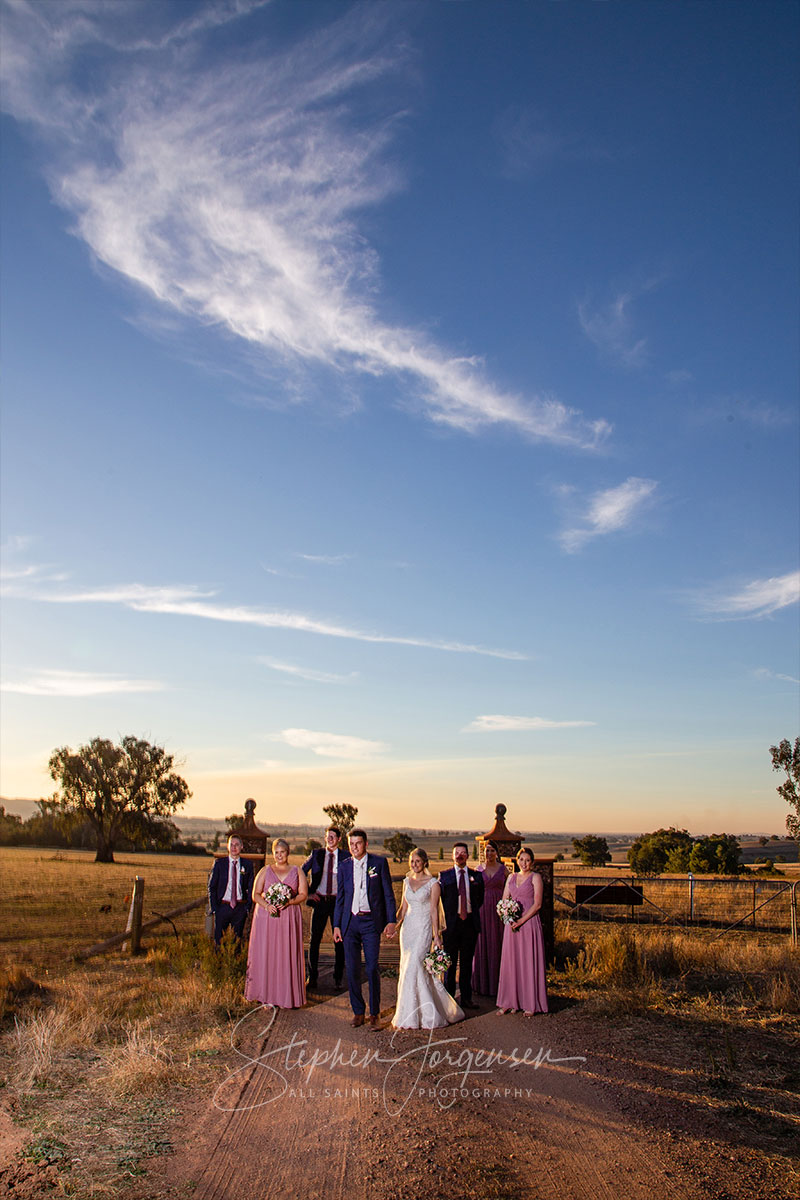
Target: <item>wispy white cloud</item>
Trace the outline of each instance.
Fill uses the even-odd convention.
[[[259,657],[258,662],[272,670],[280,672],[299,679],[314,682],[330,684],[339,684],[352,683],[359,677],[359,673],[355,671],[344,674],[329,673],[314,669],[277,661],[263,657]]]
[[[493,124],[493,133],[500,151],[502,172],[510,178],[522,177],[541,170],[557,162],[581,160],[608,160],[611,156],[606,148],[588,143],[583,136],[559,130],[543,112],[527,105],[512,105],[502,111]]]
[[[158,681],[141,679],[126,679],[114,675],[52,669],[35,673],[26,680],[17,682],[5,681],[0,688],[3,692],[35,696],[84,698],[103,695],[143,693],[163,690],[164,685]]]
[[[649,352],[647,339],[639,334],[633,314],[633,308],[645,295],[662,285],[665,277],[664,273],[655,273],[647,277],[641,277],[633,284],[605,301],[596,301],[588,297],[578,305],[578,317],[581,328],[586,336],[605,357],[630,370],[643,367],[648,359]],[[675,382],[690,377],[688,372],[678,371],[673,373]]]
[[[118,8],[74,0],[63,6],[16,1],[4,32],[4,95],[12,113],[35,122],[51,138],[50,186],[59,202],[74,215],[75,230],[100,262],[118,272],[169,311],[228,334],[289,371],[300,365],[326,369],[345,382],[360,374],[393,378],[400,394],[434,422],[472,433],[494,426],[508,426],[534,440],[590,449],[598,447],[611,430],[606,420],[591,420],[547,394],[517,395],[495,385],[478,357],[454,356],[419,329],[387,324],[378,313],[378,261],[358,231],[356,217],[365,207],[380,204],[402,184],[386,156],[400,106],[357,127],[352,100],[357,92],[406,69],[408,40],[390,26],[400,20],[393,6],[358,6],[292,47],[254,45],[230,58],[187,40],[215,23],[200,17],[150,37],[126,33],[128,50],[108,63],[109,76],[86,75],[84,50],[94,40],[108,42]],[[138,8],[144,21],[163,18],[157,4]],[[235,13],[237,5],[215,5],[220,20]],[[362,112],[378,113],[372,96]]]
[[[404,645],[457,653],[467,653],[511,660],[524,660],[526,656],[516,651],[497,649],[471,644],[432,638],[394,635],[348,627],[295,612],[266,610],[245,605],[226,605],[212,601],[214,591],[202,591],[192,586],[152,586],[135,584],[71,591],[44,590],[17,585],[6,589],[6,594],[17,598],[48,603],[73,604],[103,603],[121,606],[139,612],[165,614],[274,629],[284,629],[369,643]]]
[[[581,518],[583,525],[565,530],[558,536],[564,550],[569,553],[576,553],[590,540],[596,537],[624,530],[633,523],[658,486],[656,481],[630,476],[625,482],[615,487],[603,490],[595,494]]]
[[[538,717],[530,717],[503,715],[483,715],[477,717],[460,731],[463,732],[503,732],[536,731],[556,729],[594,726],[596,722],[580,720],[555,720]]]
[[[295,556],[311,563],[323,565],[340,565],[353,558],[353,554],[321,555],[308,554],[297,552]]]
[[[578,305],[578,315],[582,330],[592,343],[605,355],[616,360],[627,369],[642,367],[647,358],[647,339],[636,336],[630,311],[634,296],[629,292],[622,292],[606,304],[594,306],[587,300]]]
[[[696,409],[691,415],[692,424],[703,426],[718,424],[724,422],[730,426],[740,423],[766,434],[787,428],[797,423],[797,413],[795,409],[785,409],[772,404],[745,396],[733,395],[719,398]]]
[[[355,760],[371,759],[387,751],[390,747],[385,743],[352,736],[297,728],[288,728],[275,735],[275,740],[279,740],[296,749],[309,749],[317,756]]]
[[[31,563],[22,559],[32,547],[33,539],[24,535],[12,535],[0,547],[0,594],[4,594],[21,582],[34,583],[61,582],[69,578],[65,572],[55,571],[51,564]]]
[[[762,668],[754,669],[754,675],[758,678],[767,680],[772,679],[778,680],[800,685],[800,679],[789,675],[773,671],[767,668]]]
[[[800,571],[793,571],[782,576],[753,580],[737,590],[729,591],[720,588],[702,593],[697,599],[702,609],[708,613],[731,619],[749,619],[766,617],[800,601]]]

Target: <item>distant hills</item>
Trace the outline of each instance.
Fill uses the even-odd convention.
[[[523,840],[543,848],[552,844],[552,853],[560,851],[571,857],[572,839],[591,833],[606,837],[611,853],[618,857],[642,832],[609,832],[593,829],[557,832],[529,831],[521,833]],[[469,841],[486,830],[428,828],[389,825],[381,827],[367,826],[371,841],[381,847],[383,840],[398,830],[427,843],[440,839],[446,844],[449,839],[462,838]],[[774,857],[776,853],[783,853],[789,861],[797,861],[797,849],[792,841],[783,837],[764,846],[758,844],[759,833],[738,833],[737,836],[742,844],[742,862],[751,863],[759,856]],[[226,831],[225,818],[193,817],[176,814],[173,819],[184,840],[210,843],[217,832],[223,835]],[[291,840],[300,842],[312,837],[319,839],[326,823],[323,819],[316,823],[293,824],[285,823],[279,819],[272,821],[256,812],[256,823],[271,836],[288,836]],[[25,821],[36,812],[37,801],[26,799],[7,799],[0,797],[0,803],[8,814],[17,814]]]

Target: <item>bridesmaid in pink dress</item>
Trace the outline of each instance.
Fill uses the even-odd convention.
[[[541,876],[533,870],[534,854],[528,847],[523,847],[517,855],[518,873],[510,875],[505,886],[504,897],[517,901],[522,907],[521,917],[505,928],[503,942],[497,1000],[498,1011],[502,1013],[521,1010],[528,1016],[548,1011],[545,950],[539,913],[543,898],[543,884]]]
[[[481,928],[474,954],[472,984],[474,993],[495,997],[497,993],[504,928],[496,907],[503,894],[507,876],[507,869],[500,860],[498,848],[494,842],[488,841],[485,847],[485,864],[477,869],[483,874],[485,896],[480,915]]]
[[[307,897],[308,885],[306,874],[289,865],[289,844],[281,837],[272,842],[273,863],[262,868],[256,877],[253,888],[254,909],[249,942],[245,998],[281,1008],[299,1008],[306,1002],[301,906]],[[287,906],[279,910],[264,899],[266,890],[276,882],[284,883],[292,890],[292,897]]]

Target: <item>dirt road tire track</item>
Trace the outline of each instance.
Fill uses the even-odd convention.
[[[237,1111],[222,1112],[209,1104],[172,1166],[171,1177],[191,1181],[195,1200],[235,1200],[246,1178],[248,1196],[288,1197],[301,1194],[309,1200],[399,1200],[424,1187],[445,1198],[513,1197],[614,1200],[623,1193],[627,1200],[694,1200],[700,1193],[694,1181],[682,1182],[673,1176],[668,1140],[634,1125],[611,1105],[607,1095],[576,1066],[494,1066],[490,1077],[474,1077],[452,1105],[443,1109],[430,1092],[452,1084],[427,1072],[413,1088],[414,1074],[427,1033],[353,1030],[346,995],[302,1011],[280,1011],[265,1037],[245,1038],[243,1048],[261,1062],[247,1067],[222,1088],[216,1100]],[[559,1014],[527,1020],[519,1016],[498,1017],[491,1009],[448,1031],[435,1031],[435,1039],[459,1038],[453,1052],[501,1050],[550,1049],[552,1059],[587,1053],[586,1049],[560,1044]],[[318,1065],[309,1082],[276,1051],[292,1042],[296,1062],[298,1042],[306,1041],[306,1053],[333,1053],[339,1038],[342,1058],[333,1070]],[[377,1052],[386,1060],[413,1053],[387,1075],[387,1063],[364,1061]],[[390,1016],[393,994],[384,995],[385,1015]],[[269,1065],[282,1069],[285,1084],[270,1072]]]

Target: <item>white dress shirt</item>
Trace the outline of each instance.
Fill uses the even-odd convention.
[[[242,898],[240,873],[241,871],[241,859],[234,859],[229,856],[228,861],[228,881],[225,894],[223,898],[223,903],[238,903]]]
[[[360,861],[353,856],[352,860],[353,866],[353,898],[351,911],[354,915],[362,912],[371,911],[367,893],[367,869],[368,857],[366,853]]]

